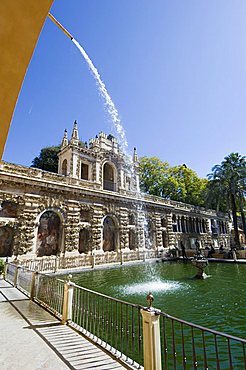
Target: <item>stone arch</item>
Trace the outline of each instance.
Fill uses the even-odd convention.
[[[155,248],[155,233],[154,222],[152,220],[148,220],[145,229],[145,246],[147,249],[151,249]]]
[[[81,229],[80,228],[79,239],[79,253],[88,253],[90,249],[89,243],[90,237],[90,233],[89,229],[85,228]]]
[[[116,171],[115,167],[112,163],[108,162],[105,162],[103,166],[103,189],[106,190],[112,191],[116,191]]]
[[[161,219],[161,227],[163,227],[167,228],[167,219],[164,215]]]
[[[200,233],[199,225],[199,221],[198,217],[196,217],[195,222],[195,229],[196,233]]]
[[[186,231],[185,224],[185,220],[184,216],[181,216],[181,229],[182,233],[185,233]]]
[[[63,227],[61,218],[60,214],[53,210],[46,210],[39,216],[39,223],[37,232],[36,251],[38,257],[56,255],[60,253],[62,248],[61,249],[62,239]]]
[[[173,214],[172,217],[172,222],[173,232],[177,232],[177,219],[175,214]]]
[[[109,251],[116,251],[118,246],[118,231],[117,224],[115,218],[110,215],[107,215],[103,220],[103,250],[104,252]]]
[[[0,257],[7,257],[12,256],[13,252],[13,247],[14,233],[14,229],[11,227],[7,226],[3,226],[1,227],[0,228]]]
[[[163,248],[167,248],[168,246],[168,239],[167,232],[163,230],[162,233],[162,244]]]
[[[204,219],[202,219],[202,233],[206,233],[206,224]]]
[[[129,232],[129,246],[130,250],[135,250],[137,246],[137,235],[135,230],[134,229],[130,229]]]
[[[136,220],[135,215],[131,213],[130,215],[129,213],[129,225],[135,225],[136,224]]]
[[[68,166],[67,159],[64,159],[62,163],[62,175],[67,176],[67,168]]]

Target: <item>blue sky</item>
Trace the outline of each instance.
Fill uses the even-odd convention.
[[[74,36],[85,49],[98,69],[119,112],[127,136],[130,153],[136,145],[139,156],[156,156],[172,165],[185,164],[203,177],[210,172],[213,165],[221,162],[226,155],[234,151],[245,155],[246,119],[246,5],[245,0],[168,0],[54,0],[51,12]],[[33,158],[39,154],[41,147],[60,144],[65,127],[70,135],[74,120],[78,121],[80,140],[87,141],[101,131],[108,133],[113,132],[94,80],[77,47],[47,18],[40,36],[23,84],[16,107],[4,153],[3,160],[29,166]]]

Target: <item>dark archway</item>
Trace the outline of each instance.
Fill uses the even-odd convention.
[[[45,211],[40,218],[38,230],[37,241],[37,256],[40,257],[45,256],[56,255],[60,252],[61,232],[61,222],[59,216],[53,211]]]
[[[105,190],[116,191],[116,186],[115,179],[114,170],[113,166],[108,163],[105,163],[103,169],[103,189]]]
[[[131,229],[129,231],[129,246],[130,250],[135,250],[137,245],[137,236],[135,230]]]
[[[67,159],[64,159],[63,163],[62,164],[62,175],[67,176]]]
[[[103,226],[103,250],[106,251],[116,251],[116,250],[117,231],[114,220],[110,217],[108,216],[104,219]]]
[[[5,257],[12,256],[13,252],[12,253],[13,246],[14,230],[12,227],[4,226],[2,227],[0,227],[0,257]]]
[[[88,253],[90,249],[89,248],[89,243],[90,233],[88,229],[84,228],[80,230],[79,237],[79,253]]]

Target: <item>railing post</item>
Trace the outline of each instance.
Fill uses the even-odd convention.
[[[122,250],[120,250],[120,264],[123,265],[124,261],[124,255]]]
[[[146,260],[146,253],[144,249],[143,254],[143,262],[147,261]]]
[[[146,299],[150,302],[148,308],[141,309],[141,311],[143,322],[143,334],[144,356],[144,370],[162,370],[161,361],[161,355],[160,332],[159,317],[158,311],[151,307],[153,299],[153,297],[150,292]]]
[[[30,299],[33,300],[35,296],[36,291],[35,287],[36,289],[36,277],[38,273],[37,271],[33,271],[32,274],[31,284],[30,293]]]
[[[6,280],[7,275],[8,271],[8,266],[9,266],[8,262],[5,262],[4,271],[4,279]]]
[[[69,275],[69,279],[68,281],[64,283],[64,294],[63,301],[62,320],[62,324],[66,324],[68,321],[72,319],[72,308],[73,296],[74,286],[75,284],[70,281],[72,277],[72,275]]]
[[[58,269],[59,258],[60,257],[56,255],[55,259],[54,272],[55,273],[56,273]]]
[[[95,259],[96,257],[94,253],[92,251],[91,260],[91,265],[93,269],[95,266],[96,260]]]
[[[19,268],[21,267],[17,266],[16,267],[13,283],[14,287],[17,287],[18,283],[18,278]]]

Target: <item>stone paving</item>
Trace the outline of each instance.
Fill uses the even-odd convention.
[[[35,303],[31,301],[22,293],[1,278],[0,283],[0,331],[1,335],[0,356],[0,370],[63,370],[67,369],[78,370],[86,369],[90,370],[97,369],[103,370],[126,369],[124,367],[96,346],[82,336],[77,333],[71,328],[65,325],[61,325],[59,321],[45,310]]]

